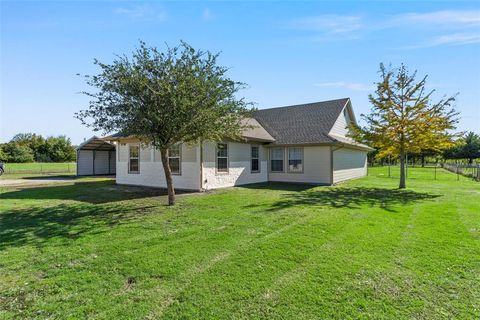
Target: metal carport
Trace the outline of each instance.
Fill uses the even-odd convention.
[[[99,137],[94,136],[80,144],[77,149],[77,176],[100,175],[112,175],[116,173],[116,149],[115,144],[110,143]]]

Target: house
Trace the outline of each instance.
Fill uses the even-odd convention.
[[[206,142],[195,145],[180,144],[169,150],[169,158],[175,189],[204,190],[271,181],[331,185],[342,181],[365,176],[367,171],[367,152],[373,149],[365,145],[360,144],[348,137],[348,124],[356,121],[349,98],[335,100],[259,110],[254,113],[253,118],[246,120],[250,127],[242,133],[243,141]],[[160,187],[166,187],[166,183],[159,150],[143,145],[136,138],[113,135],[105,139],[116,145],[116,183],[121,184]]]

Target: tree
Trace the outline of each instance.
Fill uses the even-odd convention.
[[[91,98],[88,108],[75,114],[84,124],[104,133],[118,131],[125,135],[138,137],[144,143],[159,149],[167,184],[169,205],[175,204],[175,193],[168,158],[168,149],[177,143],[196,144],[204,140],[217,141],[227,138],[238,139],[244,126],[242,119],[250,114],[250,103],[236,97],[239,90],[245,88],[245,84],[231,80],[226,75],[228,69],[217,65],[218,54],[213,54],[208,51],[196,50],[185,42],[174,48],[168,48],[164,53],[140,41],[140,46],[134,51],[132,57],[119,56],[110,64],[101,63],[96,59],[94,63],[100,67],[101,72],[94,76],[85,76],[87,84],[99,91],[93,93],[83,92]]]
[[[9,141],[14,142],[19,144],[25,146],[29,147],[32,151],[34,155],[34,161],[42,161],[42,157],[44,159],[43,148],[45,144],[45,139],[40,135],[33,133],[18,133]]]
[[[45,141],[45,154],[47,154],[50,160],[54,162],[65,162],[74,161],[76,157],[76,153],[75,149],[72,145],[70,139],[63,135],[56,137],[48,137]]]
[[[33,162],[34,160],[34,156],[32,151],[28,146],[15,142],[9,142],[3,146],[3,150],[7,155],[7,161],[11,162],[20,163]]]
[[[480,136],[475,134],[474,132],[469,132],[466,136],[464,141],[465,141],[464,145],[461,148],[462,159],[463,158],[468,159],[470,165],[471,164],[473,163],[473,159],[480,158]]]
[[[474,159],[480,158],[480,136],[473,132],[469,132],[464,138],[459,140],[456,145],[444,151],[444,158],[449,159],[468,159],[469,164],[472,164]]]
[[[381,63],[379,72],[382,79],[377,83],[375,94],[370,94],[369,99],[372,105],[372,112],[368,115],[362,115],[367,125],[363,127],[355,128],[354,135],[370,143],[379,150],[378,157],[390,156],[399,156],[400,162],[400,179],[399,188],[405,188],[405,157],[407,153],[435,152],[451,147],[454,134],[450,134],[449,130],[455,129],[455,125],[458,121],[458,114],[453,107],[455,96],[442,98],[437,102],[432,101],[433,90],[427,92],[425,87],[427,76],[423,77],[419,82],[416,78],[417,72],[410,73],[403,64],[398,68],[387,68]]]
[[[4,151],[4,145],[2,144],[0,144],[0,162],[2,161],[6,161],[8,160],[8,156]]]

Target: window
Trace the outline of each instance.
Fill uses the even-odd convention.
[[[216,161],[217,167],[217,172],[228,172],[228,144],[226,143],[218,143],[217,146],[217,157]]]
[[[181,145],[177,144],[172,146],[168,149],[168,156],[169,164],[171,171],[172,175],[173,174],[181,175]]]
[[[299,147],[291,147],[293,148],[288,148],[288,171],[294,173],[299,173],[303,172],[303,148]]]
[[[271,171],[274,172],[283,172],[284,170],[284,163],[283,165],[284,159],[284,149],[281,147],[271,148]]]
[[[251,149],[251,171],[252,173],[256,173],[260,172],[259,153],[259,147],[257,146],[252,146]]]
[[[129,163],[128,172],[131,173],[139,173],[139,146],[137,145],[130,145],[129,148]]]

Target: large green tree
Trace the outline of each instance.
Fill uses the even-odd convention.
[[[168,158],[168,149],[178,143],[194,144],[206,140],[217,141],[227,138],[238,138],[244,126],[242,119],[250,114],[250,105],[242,98],[237,98],[238,91],[246,86],[242,83],[237,82],[227,77],[227,68],[217,64],[218,55],[207,51],[197,50],[184,42],[173,48],[168,48],[163,52],[140,41],[140,44],[131,57],[125,55],[119,56],[110,64],[94,61],[100,68],[101,72],[93,76],[86,76],[86,83],[94,88],[96,92],[85,92],[91,99],[88,108],[75,114],[84,124],[104,133],[118,131],[125,135],[138,137],[143,143],[151,145],[160,150],[168,191],[168,204],[175,204],[175,193]]]
[[[404,64],[397,68],[387,68],[381,63],[379,72],[381,79],[376,85],[376,92],[368,96],[372,106],[371,114],[361,115],[367,124],[355,131],[357,135],[377,148],[379,157],[392,156],[398,156],[400,160],[400,177],[399,188],[406,188],[405,173],[405,158],[407,153],[413,153],[420,154],[424,152],[433,152],[442,150],[451,146],[453,134],[449,133],[458,121],[458,114],[453,107],[455,96],[442,98],[438,101],[433,101],[432,96],[434,90],[427,91],[426,86],[427,75],[417,81],[417,72],[410,73]]]
[[[7,156],[7,161],[16,163],[20,163],[33,162],[34,160],[34,155],[32,151],[27,145],[21,144],[17,142],[9,142],[9,143],[3,145],[3,150]]]

